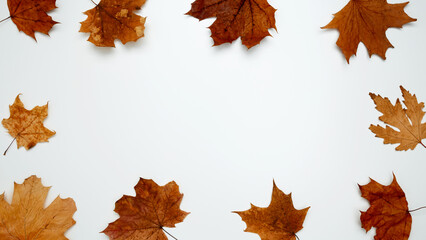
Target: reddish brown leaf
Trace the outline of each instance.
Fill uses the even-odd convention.
[[[46,13],[56,8],[55,4],[56,0],[9,0],[7,1],[10,14],[10,17],[20,31],[22,31],[29,36],[35,39],[35,31],[43,33],[47,35],[50,30],[57,22],[53,21],[51,17]]]
[[[41,179],[35,176],[31,176],[25,180],[23,184],[15,184],[15,188],[11,205],[4,200],[4,194],[0,195],[0,240],[67,240],[64,234],[75,222],[72,217],[76,210],[75,202],[70,198],[62,199],[58,196],[50,205],[45,208],[44,205],[50,188],[42,186]]]
[[[180,210],[180,206],[183,196],[179,191],[179,187],[174,181],[162,186],[157,185],[154,181],[141,178],[135,187],[136,195],[135,197],[124,195],[121,199],[116,202],[115,211],[120,215],[119,219],[109,225],[103,232],[112,239],[127,240],[134,240],[138,239],[145,240],[168,240],[162,227],[175,227],[175,224],[182,222],[189,213]]]
[[[262,208],[251,205],[251,209],[244,211],[235,213],[239,214],[242,219],[247,225],[246,232],[257,233],[262,240],[296,240],[296,233],[302,229],[304,220],[308,211],[309,207],[301,210],[295,209],[291,198],[291,193],[287,195],[277,188],[274,181],[273,186],[273,191],[270,205],[266,208]]]
[[[379,125],[370,125],[370,130],[378,137],[384,139],[384,144],[399,144],[396,148],[397,151],[407,150],[411,149],[412,150],[419,144],[426,147],[421,140],[426,138],[426,123],[421,123],[425,114],[423,110],[424,106],[423,102],[418,102],[416,95],[414,95],[400,86],[404,100],[403,102],[406,107],[404,109],[399,99],[398,98],[394,106],[389,99],[370,93],[370,96],[376,105],[376,109],[384,114],[378,118],[386,124],[386,128],[384,128]],[[398,129],[400,131],[396,131],[394,128]]]
[[[411,228],[412,220],[410,213],[408,209],[408,205],[405,194],[397,182],[395,175],[392,183],[388,186],[381,185],[372,179],[368,184],[363,186],[359,185],[361,192],[363,198],[367,199],[370,203],[370,208],[365,212],[361,212],[361,219],[362,227],[368,232],[372,227],[376,227],[376,233],[375,240],[407,240],[409,237]]]
[[[240,37],[241,37],[242,42],[248,49],[258,44],[261,40],[267,36],[270,36],[268,29],[272,28],[276,29],[275,22],[275,9],[265,0],[196,0],[192,5],[191,9],[187,14],[201,20],[212,17],[216,17],[215,22],[209,27],[211,31],[214,42],[214,46],[229,42],[230,43]]]
[[[101,0],[99,4],[94,8],[85,12],[88,17],[81,25],[80,32],[90,33],[89,41],[99,47],[115,47],[114,40],[119,39],[124,44],[130,41],[135,41],[144,36],[144,26],[146,18],[139,16],[134,13],[135,10],[139,10],[146,0]]]
[[[348,63],[351,56],[356,54],[359,43],[362,41],[368,50],[370,56],[375,53],[384,59],[386,59],[385,55],[388,48],[393,47],[386,36],[386,30],[391,27],[401,28],[405,24],[417,20],[410,17],[404,12],[404,7],[409,3],[390,4],[385,0],[350,0],[348,4],[339,12],[334,15],[334,19],[322,29],[339,29],[340,35],[337,44],[342,51]]]

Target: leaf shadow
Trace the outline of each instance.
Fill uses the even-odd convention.
[[[210,36],[211,43],[210,47],[214,49],[214,51],[216,51],[221,52],[226,51],[232,47],[232,44],[235,44],[235,41],[234,41],[231,43],[224,43],[220,45],[214,45],[213,40]]]
[[[261,43],[265,43],[267,39],[268,38],[263,39],[260,43],[254,46],[249,49],[244,45],[242,44],[241,39],[242,38],[239,38],[230,43],[224,43],[220,45],[216,45],[216,46],[212,43],[211,47],[215,50],[219,52],[228,51],[232,48],[235,47],[239,49],[242,53],[243,54],[250,56],[257,53],[259,50],[257,49],[261,49],[263,44]],[[234,46],[234,45],[238,45],[239,46]]]
[[[90,47],[91,51],[92,49],[97,54],[105,56],[110,55],[114,52],[115,48],[111,47],[99,47],[89,42],[91,46]]]
[[[250,48],[248,48],[245,46],[246,45],[240,44],[241,49],[246,51],[243,51],[245,55],[249,56],[256,55],[260,49],[267,44],[272,36],[267,36],[259,42],[260,43]]]
[[[136,41],[133,41],[126,43],[124,46],[121,42],[122,41],[117,41],[122,45],[123,45],[123,50],[127,52],[128,51],[134,51],[135,49],[142,50],[144,49],[147,44],[148,43],[142,43],[146,41],[145,40],[146,34],[144,37],[140,38]]]

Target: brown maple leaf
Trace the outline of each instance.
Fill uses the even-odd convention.
[[[0,23],[8,19],[12,19],[19,31],[22,31],[29,36],[36,40],[35,35],[35,31],[43,33],[47,35],[50,30],[57,22],[53,21],[51,17],[46,13],[56,8],[55,4],[57,0],[9,0],[7,1],[10,14],[8,18],[1,20]]]
[[[295,240],[297,237],[296,233],[302,229],[304,220],[309,208],[310,207],[300,210],[295,209],[291,197],[291,193],[287,195],[279,189],[277,187],[274,181],[271,203],[267,208],[262,208],[251,205],[251,209],[241,212],[235,211],[234,213],[239,214],[242,219],[247,225],[245,232],[257,233],[262,240]]]
[[[270,36],[268,29],[273,28],[276,30],[275,21],[275,9],[265,0],[196,0],[192,5],[191,9],[187,14],[201,20],[212,17],[216,17],[215,22],[209,27],[211,31],[211,37],[213,38],[215,46],[225,43],[230,43],[240,37],[241,37],[242,42],[248,49],[258,44],[261,40],[267,36]]]
[[[135,187],[136,195],[135,197],[124,195],[121,199],[116,202],[115,210],[121,217],[114,222],[109,224],[103,232],[112,239],[127,240],[133,240],[137,239],[146,240],[168,240],[164,232],[170,235],[163,227],[175,227],[175,224],[182,222],[189,213],[180,210],[180,206],[183,196],[179,191],[179,187],[174,181],[170,182],[164,186],[157,185],[154,181],[141,178]]]
[[[388,186],[382,185],[370,178],[370,183],[359,187],[361,191],[362,197],[368,200],[370,204],[370,208],[365,212],[361,212],[361,218],[362,227],[368,232],[372,227],[376,227],[376,233],[375,240],[407,240],[409,237],[411,228],[412,220],[408,207],[408,203],[406,199],[405,194],[397,182],[395,174],[392,183]]]
[[[386,30],[391,27],[401,28],[405,24],[417,20],[410,17],[404,12],[404,7],[409,3],[390,4],[385,0],[350,0],[348,4],[339,12],[335,14],[333,20],[327,25],[321,28],[326,29],[338,29],[340,35],[337,44],[342,51],[348,63],[351,56],[356,54],[359,43],[362,41],[368,50],[370,56],[375,53],[384,59],[386,59],[385,55],[388,48],[393,47],[386,36]]]
[[[387,124],[385,129],[379,125],[370,125],[370,130],[378,137],[384,139],[384,144],[400,144],[395,149],[399,151],[411,149],[412,150],[419,144],[426,148],[426,146],[422,143],[422,139],[426,138],[426,123],[421,123],[425,113],[423,110],[424,106],[423,102],[418,103],[416,95],[411,94],[401,86],[400,87],[404,99],[403,103],[407,108],[403,108],[399,99],[398,98],[394,106],[388,98],[383,98],[370,92],[370,96],[376,105],[376,109],[383,114],[379,119]],[[400,130],[398,131],[394,130],[390,125]]]
[[[14,138],[12,142],[9,146],[4,153],[4,156],[12,143],[16,140],[18,148],[24,146],[27,150],[33,147],[40,142],[48,142],[48,139],[56,133],[44,127],[43,122],[47,116],[48,104],[41,106],[37,106],[30,110],[26,110],[18,95],[15,100],[14,104],[9,106],[10,112],[10,117],[7,119],[3,119],[2,122],[3,126],[7,129],[10,135]]]
[[[99,47],[115,47],[114,40],[119,39],[124,44],[130,41],[135,41],[144,36],[144,26],[146,18],[140,16],[135,14],[134,11],[141,9],[141,7],[145,2],[145,0],[101,0],[99,4],[94,8],[85,12],[88,17],[84,22],[81,22],[80,32],[90,33],[89,41]]]
[[[50,188],[42,186],[41,179],[35,176],[31,176],[25,180],[23,184],[15,184],[15,188],[11,205],[4,200],[4,194],[0,195],[0,239],[5,240],[15,240],[19,239],[32,240],[40,239],[41,240],[53,239],[58,240],[67,240],[64,234],[75,222],[72,217],[76,210],[75,202],[70,198],[62,199],[58,196],[46,209],[44,206],[47,195]]]

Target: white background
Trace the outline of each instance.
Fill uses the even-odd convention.
[[[352,58],[349,66],[335,44],[339,32],[319,29],[332,19],[332,15],[345,5],[346,1],[330,0],[289,1],[269,0],[276,9],[277,31],[249,51],[239,41],[213,48],[208,27],[214,19],[199,21],[183,14],[190,9],[191,1],[149,0],[138,14],[147,17],[145,37],[124,47],[119,41],[115,49],[98,48],[86,41],[88,34],[79,33],[80,22],[87,17],[81,13],[93,7],[90,1],[58,0],[56,9],[51,14],[54,20],[61,22],[50,31],[50,37],[37,33],[37,42],[19,31],[10,20],[0,24],[0,118],[9,118],[8,107],[19,92],[27,109],[49,102],[49,116],[44,125],[58,133],[47,143],[39,144],[29,151],[12,146],[6,157],[0,156],[0,192],[5,191],[7,199],[11,199],[14,181],[21,183],[33,173],[42,178],[44,185],[52,186],[48,201],[59,195],[75,199],[78,209],[73,218],[78,222],[66,234],[71,240],[108,239],[101,231],[119,216],[113,212],[115,202],[124,194],[134,195],[133,189],[140,177],[153,179],[162,185],[175,179],[185,196],[181,208],[192,213],[176,229],[167,229],[181,240],[205,239],[259,240],[258,235],[244,232],[245,224],[232,210],[247,210],[251,203],[264,208],[269,204],[273,178],[284,193],[292,192],[295,207],[299,209],[311,206],[302,230],[297,234],[302,239],[343,239],[348,240],[373,239],[374,230],[366,234],[360,225],[359,211],[368,209],[368,202],[361,198],[357,184],[367,184],[370,176],[383,184],[390,184],[393,171],[407,196],[410,209],[426,205],[426,150],[419,145],[414,151],[395,152],[396,145],[385,145],[368,130],[369,124],[377,124],[380,115],[367,93],[372,92],[389,97],[392,101],[401,96],[399,84],[417,95],[420,101],[426,101],[426,69],[424,59],[426,52],[426,1],[414,0],[406,7],[406,13],[419,20],[400,29],[389,29],[386,34],[395,48],[388,50],[386,62],[375,55],[370,59],[364,46],[360,45],[357,56]],[[413,213],[412,240],[426,239],[426,210]],[[0,133],[0,149],[5,149],[12,139],[4,128]],[[6,0],[0,0],[0,18],[8,16]]]

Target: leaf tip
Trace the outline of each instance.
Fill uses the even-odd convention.
[[[375,94],[370,92],[369,95],[372,100],[373,100],[378,96]]]

